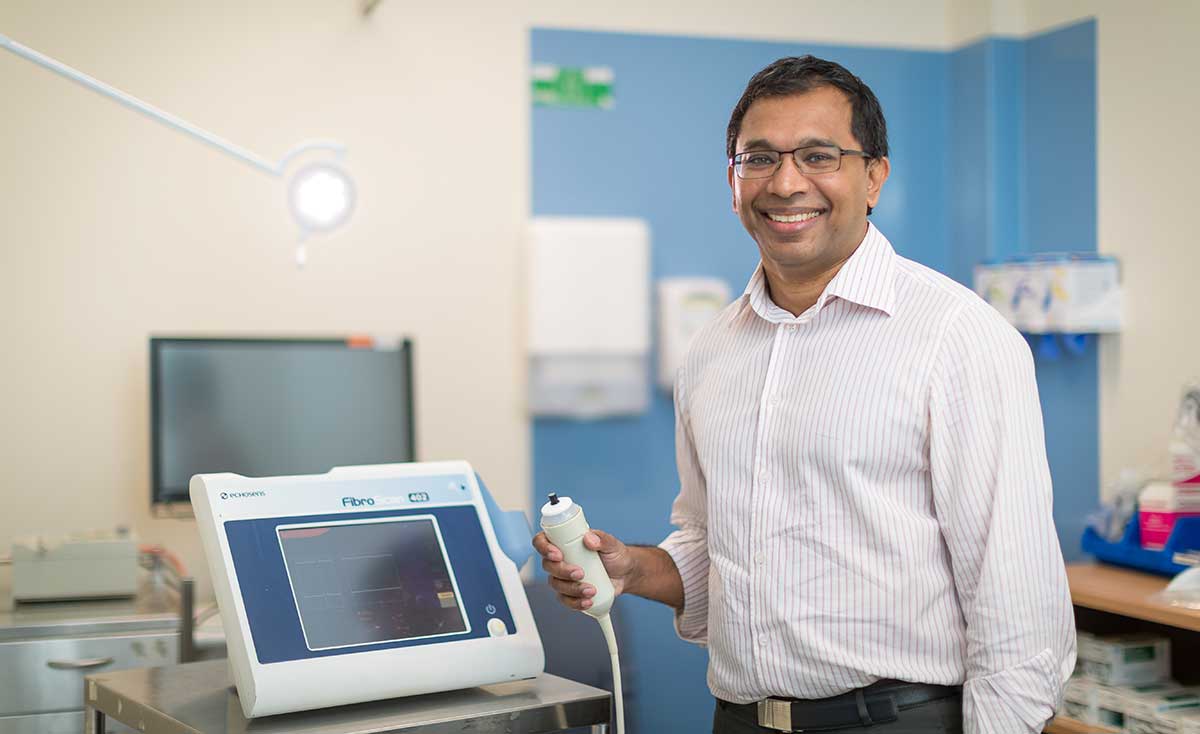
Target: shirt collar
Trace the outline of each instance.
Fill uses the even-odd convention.
[[[833,296],[880,311],[891,317],[895,312],[896,299],[894,282],[896,253],[888,240],[872,223],[868,223],[866,236],[828,285],[814,306],[819,311]],[[772,322],[789,321],[796,318],[773,302],[768,294],[765,273],[760,261],[743,293],[742,309],[748,306],[765,319]]]

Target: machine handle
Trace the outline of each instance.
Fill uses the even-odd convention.
[[[64,670],[77,670],[101,667],[113,663],[114,657],[104,657],[102,658],[94,658],[74,660],[51,660],[47,662],[47,666],[53,669]]]

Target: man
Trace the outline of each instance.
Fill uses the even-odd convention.
[[[597,529],[584,542],[599,553],[618,593],[636,594],[674,606],[679,636],[710,647],[708,683],[716,699],[714,733],[805,730],[872,732],[1038,732],[1052,716],[1076,657],[1073,613],[1051,512],[1051,487],[1032,357],[1022,337],[972,292],[928,268],[900,257],[867,219],[890,173],[886,128],[878,100],[863,82],[836,63],[809,57],[779,59],[752,78],[731,116],[726,140],[733,208],[758,246],[761,262],[744,293],[697,336],[676,381],[677,457],[681,488],[672,510],[673,533],[658,547],[632,547]],[[533,542],[562,602],[586,610],[594,591],[542,533]]]

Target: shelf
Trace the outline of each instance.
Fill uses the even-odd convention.
[[[1120,730],[1100,725],[1086,724],[1077,720],[1060,716],[1052,720],[1044,729],[1045,734],[1075,734],[1116,733]]]
[[[1096,610],[1149,621],[1182,629],[1200,632],[1200,611],[1170,606],[1154,601],[1150,597],[1165,588],[1169,580],[1164,577],[1104,564],[1080,563],[1066,566],[1073,604],[1078,606]]]

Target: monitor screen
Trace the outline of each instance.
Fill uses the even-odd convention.
[[[190,478],[197,473],[231,472],[250,477],[323,473],[336,466],[414,461],[411,343],[405,340],[386,347],[345,339],[309,340],[151,338],[151,411],[152,499],[154,504],[187,501]]]
[[[435,519],[431,515],[389,520],[328,525],[280,526],[277,531],[307,645],[310,650],[317,650],[455,634],[468,631],[467,622]]]

